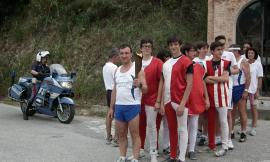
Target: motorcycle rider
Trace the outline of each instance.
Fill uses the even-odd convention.
[[[31,69],[31,73],[33,77],[32,82],[33,83],[31,96],[28,102],[27,111],[26,109],[23,113],[23,118],[24,120],[28,120],[28,115],[27,113],[32,106],[34,100],[39,89],[41,84],[45,77],[48,77],[50,74],[50,69],[48,65],[47,66],[48,59],[49,53],[50,55],[49,51],[42,50],[38,52],[36,56],[36,63],[32,65]]]

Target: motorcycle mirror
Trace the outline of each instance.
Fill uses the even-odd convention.
[[[74,72],[71,73],[71,78],[74,78],[76,75],[76,73]]]
[[[52,76],[53,78],[57,77],[58,74],[54,72],[53,71]]]

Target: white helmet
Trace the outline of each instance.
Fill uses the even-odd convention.
[[[40,62],[43,57],[45,57],[50,54],[49,51],[41,51],[37,53],[36,57],[36,61]]]

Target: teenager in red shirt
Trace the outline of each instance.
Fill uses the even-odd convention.
[[[163,102],[165,105],[165,112],[168,122],[169,133],[170,139],[170,162],[179,161],[185,161],[185,156],[187,147],[188,139],[187,123],[188,109],[186,105],[192,87],[193,69],[192,61],[180,52],[181,44],[182,44],[181,40],[174,36],[168,39],[167,42],[172,55],[172,58],[166,61],[163,65],[163,70],[162,68],[164,81],[163,96]],[[178,132],[179,127],[179,150],[180,152],[177,160]]]

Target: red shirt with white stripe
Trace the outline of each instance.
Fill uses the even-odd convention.
[[[148,86],[148,90],[147,93],[142,95],[142,104],[143,104],[155,107],[153,106],[155,105],[157,98],[158,94],[158,90],[160,78],[162,73],[162,68],[163,62],[157,58],[153,57],[152,56],[150,64],[145,67],[143,67],[144,69],[146,81]]]
[[[189,115],[196,115],[201,113],[205,110],[206,102],[205,104],[204,90],[203,81],[204,83],[205,70],[203,66],[199,63],[194,63],[193,66],[193,84],[191,92],[189,96],[189,98],[187,106],[189,109]]]
[[[189,58],[184,55],[173,65],[172,71],[171,88],[170,86],[171,94],[171,101],[177,103],[179,105],[183,97],[187,84],[186,79],[186,75],[189,67],[192,66],[192,62]],[[193,71],[192,72],[193,74]]]
[[[228,82],[217,82],[213,84],[207,84],[208,96],[209,94],[210,107],[228,107],[228,93],[229,91]],[[206,61],[207,71],[207,76],[220,76],[222,75],[224,71],[229,71],[230,65],[230,61],[222,60],[222,59],[219,61],[214,61],[212,60]]]

